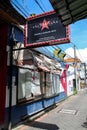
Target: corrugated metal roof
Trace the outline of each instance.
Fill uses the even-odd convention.
[[[84,18],[87,18],[87,0],[50,0],[51,3],[58,16],[61,20],[61,21],[64,25],[68,25]]]

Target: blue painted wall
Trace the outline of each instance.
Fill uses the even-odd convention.
[[[39,100],[34,102],[21,105],[16,106],[18,105],[12,107],[12,125],[14,125],[19,122],[20,122],[23,117],[29,115],[31,116],[32,115],[43,110],[52,105],[61,101],[62,100],[67,98],[66,94],[64,92],[60,92],[62,93],[59,93],[59,95],[49,98]],[[7,107],[6,112],[6,122],[5,120],[6,124],[5,122],[6,126],[8,122],[8,112],[9,112]]]
[[[66,98],[67,98],[66,94],[63,92],[59,93],[58,95],[48,98],[44,98],[37,101],[31,102],[33,103],[28,103],[20,105],[16,105],[12,106],[12,125],[14,125],[19,122],[20,122],[23,117],[28,115],[30,116],[37,113],[38,112],[39,112],[56,103],[57,103],[62,100]],[[14,39],[16,39],[16,41],[19,41],[23,42],[23,33],[16,28],[14,30],[15,34],[14,35]],[[5,124],[7,127],[8,123],[8,116],[9,110],[10,109],[6,108],[5,120]],[[18,68],[14,66],[13,69],[13,76],[15,76],[16,80],[17,81],[17,74]],[[9,72],[9,67],[8,65],[8,70],[7,83],[8,89],[9,87],[9,79],[10,81]],[[10,39],[11,28],[10,26],[9,29],[9,37]],[[8,46],[9,44],[9,38],[8,40]],[[16,83],[15,81],[15,85],[17,85],[17,82]],[[20,36],[19,38],[19,34],[20,32]]]

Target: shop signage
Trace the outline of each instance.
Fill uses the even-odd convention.
[[[50,11],[52,12],[48,12],[40,15],[32,16],[28,18],[27,19],[26,26],[25,24],[24,31],[24,42],[26,48],[26,46],[31,47],[35,47],[46,46],[58,44],[69,43],[70,41],[70,33],[69,26],[64,26],[61,22],[57,15],[54,11]]]

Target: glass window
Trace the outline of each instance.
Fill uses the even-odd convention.
[[[52,74],[52,82],[53,92],[54,94],[58,94],[60,89],[60,88],[59,75],[57,74]]]
[[[42,96],[44,96],[49,97],[55,95],[53,94],[58,94],[60,89],[59,75],[50,73],[49,72],[45,72],[41,71],[41,72],[33,70],[23,68],[19,68],[18,81],[18,101],[21,102],[27,100],[37,99],[39,98],[37,97],[42,98]]]
[[[60,90],[60,84],[59,79],[59,75],[50,73],[46,73],[46,96],[51,96],[55,94],[58,94]]]
[[[29,69],[19,68],[18,81],[18,100],[20,100],[29,99],[30,97],[30,99],[35,97],[39,95],[41,95],[40,84],[40,75],[38,71],[34,71]]]
[[[57,93],[57,95],[60,91],[60,84],[59,75],[57,74],[55,74],[55,93]]]
[[[46,72],[42,71],[40,73],[40,80],[41,92],[43,96],[46,94]]]
[[[52,94],[52,90],[51,81],[51,77],[50,73],[46,73],[46,96],[51,96]]]

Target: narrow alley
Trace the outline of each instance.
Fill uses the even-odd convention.
[[[44,0],[42,3],[42,0],[0,0],[0,80],[0,130],[83,130],[87,129],[87,35],[87,0],[82,1],[80,0]]]
[[[28,120],[20,125],[14,128],[13,130],[83,130],[87,129],[87,88],[86,88],[82,90],[75,95],[72,96],[58,104],[56,108],[46,113],[42,116],[32,122],[31,122]]]

